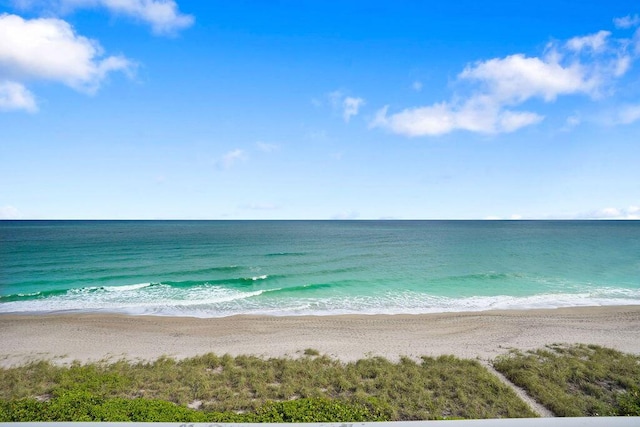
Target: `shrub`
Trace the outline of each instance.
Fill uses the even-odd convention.
[[[640,411],[640,398],[638,394],[638,386],[640,382],[640,357],[593,345],[556,345],[548,346],[544,349],[523,353],[516,350],[494,360],[494,367],[517,385],[524,388],[537,400],[559,416],[638,415]]]
[[[0,402],[0,422],[49,421],[99,421],[174,422],[329,422],[376,421],[389,420],[389,414],[375,400],[364,404],[352,402],[343,402],[324,398],[304,399],[282,402],[269,402],[253,413],[238,414],[231,412],[205,412],[182,407],[166,401],[139,398],[135,399],[125,399],[121,398],[103,399],[85,391],[67,393],[48,402],[43,402],[32,399],[24,399],[7,402]]]
[[[640,416],[640,390],[636,387],[618,395],[617,400],[617,404],[618,408],[617,415],[634,416]]]

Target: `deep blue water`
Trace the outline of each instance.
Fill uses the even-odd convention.
[[[99,311],[158,315],[214,317],[238,314],[313,315],[356,313],[409,313],[597,305],[640,304],[640,221],[0,221],[0,313],[18,312]]]

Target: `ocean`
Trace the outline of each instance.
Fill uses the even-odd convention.
[[[384,221],[0,221],[0,313],[31,314],[73,312],[93,312],[172,316],[219,317],[244,314],[257,315],[413,314],[443,312],[640,304],[640,221]]]

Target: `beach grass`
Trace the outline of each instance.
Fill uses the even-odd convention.
[[[501,372],[513,383],[525,389],[528,393],[558,416],[576,417],[574,416],[640,415],[640,356],[622,353],[615,350],[599,346],[578,344],[579,345],[551,345],[535,351],[523,352],[515,350],[494,360],[493,366]]]
[[[501,382],[477,361],[460,359],[452,356],[424,357],[417,361],[406,357],[394,362],[377,356],[347,364],[307,348],[299,358],[268,358],[208,354],[181,360],[164,357],[152,362],[119,361],[58,366],[45,360],[0,370],[0,417],[7,421],[68,420],[74,417],[78,420],[123,421],[227,421],[246,422],[269,421],[362,421],[470,418],[534,417],[535,413],[508,387]]]
[[[327,422],[532,417],[537,416],[513,391],[476,360],[459,359],[453,356],[423,357],[418,360],[405,357],[393,362],[381,357],[371,357],[348,363],[322,354],[308,347],[295,358],[269,358],[209,354],[180,360],[162,357],[152,362],[134,362],[127,360],[61,365],[42,360],[0,370],[0,421],[154,421],[177,422]],[[494,359],[493,366],[557,416],[583,416],[640,415],[640,356],[593,345],[556,345],[526,352],[515,350]]]

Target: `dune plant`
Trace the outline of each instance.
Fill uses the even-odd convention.
[[[518,417],[535,415],[516,394],[476,361],[459,359],[452,356],[434,358],[426,357],[416,360],[404,357],[395,363],[377,356],[348,363],[306,350],[299,358],[269,358],[209,354],[181,360],[164,357],[152,362],[109,361],[87,364],[75,363],[69,366],[59,366],[42,361],[0,370],[0,399],[6,414],[31,413],[38,420],[48,420],[54,413],[56,420],[87,417],[92,419],[129,420],[132,413],[141,414],[141,408],[147,408],[149,420],[166,419],[191,421],[202,418],[199,414],[232,420],[238,416],[287,421],[312,419],[316,421],[411,420],[425,419]],[[318,419],[310,413],[324,414]],[[138,412],[130,410],[132,404]]]
[[[523,352],[515,350],[495,360],[493,366],[511,381],[527,390],[529,394],[559,416],[640,415],[640,356],[622,353],[615,350],[594,345],[575,344],[577,345],[551,345],[536,351]]]

